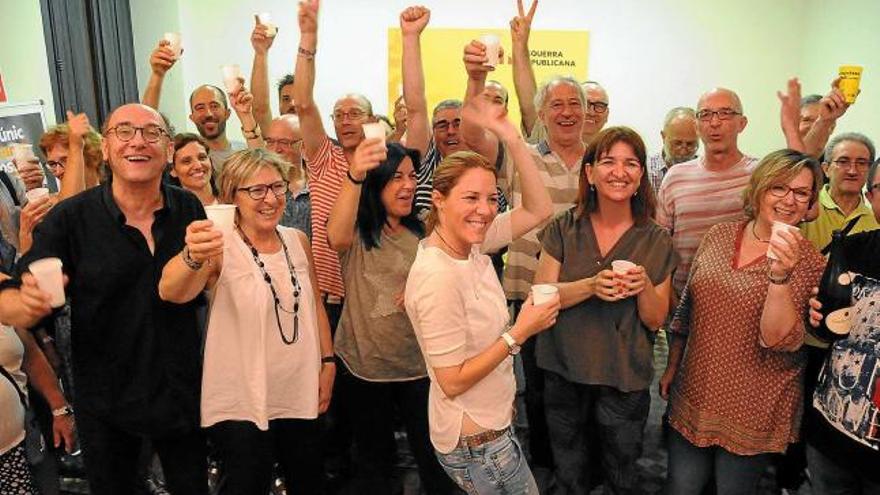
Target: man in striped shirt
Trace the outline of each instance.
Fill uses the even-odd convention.
[[[737,220],[743,217],[743,202],[741,194],[758,160],[742,153],[738,147],[738,137],[748,124],[740,100],[736,93],[728,89],[716,88],[702,95],[698,102],[696,115],[698,133],[704,147],[704,156],[676,165],[669,170],[660,187],[658,198],[657,222],[669,230],[680,259],[673,280],[673,285],[677,293],[681,292],[687,279],[692,260],[703,236],[709,228],[718,223]]]

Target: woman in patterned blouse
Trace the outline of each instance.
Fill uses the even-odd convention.
[[[784,452],[788,444],[797,440],[802,406],[802,390],[804,322],[810,291],[818,282],[826,261],[796,229],[782,229],[771,239],[772,224],[778,221],[793,226],[800,222],[816,198],[822,179],[815,159],[791,150],[780,150],[765,157],[757,166],[744,193],[745,220],[715,225],[703,238],[670,329],[673,335],[668,367],[660,383],[662,395],[670,400],[669,422],[672,428],[669,443],[668,491],[677,494],[699,494],[714,472],[718,495],[752,493],[772,453]]]

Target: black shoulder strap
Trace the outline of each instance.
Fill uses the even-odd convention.
[[[11,180],[5,171],[0,171],[0,182],[2,182],[9,192],[11,196],[15,206],[21,206],[16,190]]]
[[[861,216],[857,216],[849,221],[844,227],[841,231],[845,238],[855,226],[858,222]],[[829,254],[831,247],[831,241],[821,251],[822,256],[826,256]]]
[[[18,385],[8,371],[0,364],[0,373],[7,379],[8,379],[17,392],[22,405],[26,410],[27,408],[26,398]]]

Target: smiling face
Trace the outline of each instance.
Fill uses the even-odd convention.
[[[596,163],[584,168],[589,183],[595,187],[598,197],[602,200],[618,203],[623,202],[629,202],[638,190],[644,170],[631,145],[625,142],[619,141],[612,145],[608,152],[601,154]]]
[[[459,133],[461,120],[461,113],[460,108],[445,108],[437,111],[433,119],[433,137],[435,146],[439,152],[441,157],[447,156],[457,151],[462,151],[466,148]]]
[[[462,173],[457,182],[450,190],[448,194],[444,196],[435,190],[433,194],[434,204],[438,211],[439,224],[447,241],[456,246],[462,246],[468,249],[472,245],[482,243],[489,226],[497,214],[498,202],[496,186],[496,176],[491,172],[482,168],[471,168]]]
[[[193,92],[190,100],[191,108],[190,120],[195,124],[200,135],[207,140],[213,140],[225,135],[226,122],[231,114],[231,111],[226,107],[225,98],[217,89],[209,86],[202,86]]]
[[[59,180],[63,177],[65,170],[69,152],[67,146],[58,142],[46,150],[47,165],[48,165],[53,175]]]
[[[416,176],[412,161],[409,157],[405,157],[400,163],[396,171],[390,180],[381,191],[380,198],[389,218],[393,218],[398,220],[407,216],[412,212],[413,200],[416,183]]]
[[[108,132],[102,142],[102,152],[112,171],[114,181],[120,181],[132,184],[140,184],[159,181],[167,163],[171,161],[173,153],[173,145],[165,130],[165,125],[161,116],[154,109],[138,104],[127,104],[114,111],[107,124]],[[119,138],[115,130],[118,125],[127,125],[137,128],[159,129],[161,134],[156,142],[150,143],[144,137],[144,131],[136,131],[133,137],[126,142]]]
[[[550,141],[564,143],[572,142],[581,139],[581,133],[584,122],[584,108],[579,89],[571,84],[564,82],[558,82],[549,89],[541,109],[539,111],[539,116],[547,128]]]
[[[825,172],[829,179],[830,189],[834,195],[852,195],[861,194],[862,188],[865,184],[867,172],[870,166],[870,152],[867,146],[861,142],[848,140],[843,140],[834,146],[828,161],[824,166]]]
[[[772,185],[765,191],[760,199],[757,216],[764,224],[771,225],[775,221],[783,222],[790,225],[797,225],[804,218],[809,207],[809,201],[813,194],[814,180],[811,169],[804,168],[793,178],[784,184],[784,188],[779,184]]]
[[[602,87],[595,84],[584,84],[582,87],[587,100],[586,108],[584,108],[584,120],[582,132],[582,136],[584,143],[589,143],[593,136],[600,132],[607,122],[609,115],[608,105],[609,101],[607,93]],[[600,112],[596,111],[597,108],[601,108],[604,104],[604,111]]]
[[[210,182],[212,171],[212,167],[208,152],[199,142],[193,141],[178,149],[175,153],[171,175],[179,179],[182,187],[193,192],[202,191]]]
[[[238,220],[243,229],[263,232],[275,229],[284,211],[285,203],[285,197],[283,193],[276,196],[269,187],[264,198],[258,200],[252,199],[247,191],[240,190],[236,191],[232,200],[237,207]],[[269,186],[283,181],[282,177],[274,167],[262,166],[253,174],[239,185],[239,189],[259,185]]]
[[[360,142],[364,139],[363,124],[376,121],[369,113],[369,111],[364,101],[358,98],[349,96],[341,99],[336,102],[333,113],[333,120],[337,138],[343,148],[347,150],[354,150]]]

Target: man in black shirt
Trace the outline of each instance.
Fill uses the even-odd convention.
[[[880,494],[880,441],[875,437],[877,432],[864,435],[856,433],[844,433],[838,429],[814,406],[805,411],[807,454],[808,463],[812,477],[814,492],[825,494]],[[851,389],[861,375],[871,375],[872,370],[880,370],[880,346],[870,334],[851,335],[829,349],[830,360],[826,357],[825,367],[847,368],[862,372],[852,375],[854,383],[843,384],[835,380],[825,380],[832,390],[827,395],[851,398],[855,396],[851,391],[841,389],[847,384]],[[851,235],[845,238],[845,253],[849,271],[880,281],[880,229]],[[867,178],[867,197],[872,207],[875,218],[880,219],[880,174],[878,170],[879,159],[870,169]],[[864,324],[877,318],[879,307],[871,314],[865,315]],[[811,311],[811,323],[816,326],[820,315]],[[875,389],[865,397],[869,400],[880,393]],[[873,376],[874,387],[880,386],[880,376]],[[820,383],[818,398],[823,403],[822,387]],[[833,371],[826,368],[826,373]]]
[[[162,117],[150,107],[131,103],[115,110],[107,122],[102,150],[112,172],[112,180],[58,204],[34,231],[32,249],[19,261],[19,271],[25,270],[32,261],[47,257],[60,257],[69,282],[66,292],[71,302],[73,365],[77,393],[75,400],[77,422],[92,494],[134,494],[141,443],[148,438],[161,460],[169,489],[176,494],[207,494],[205,444],[198,426],[201,370],[200,343],[193,304],[170,304],[158,298],[158,282],[164,265],[184,247],[185,226],[206,215],[195,195],[161,183],[162,171],[172,156],[172,142]],[[0,320],[23,326],[31,326],[48,313],[49,308],[29,273],[0,289]]]

